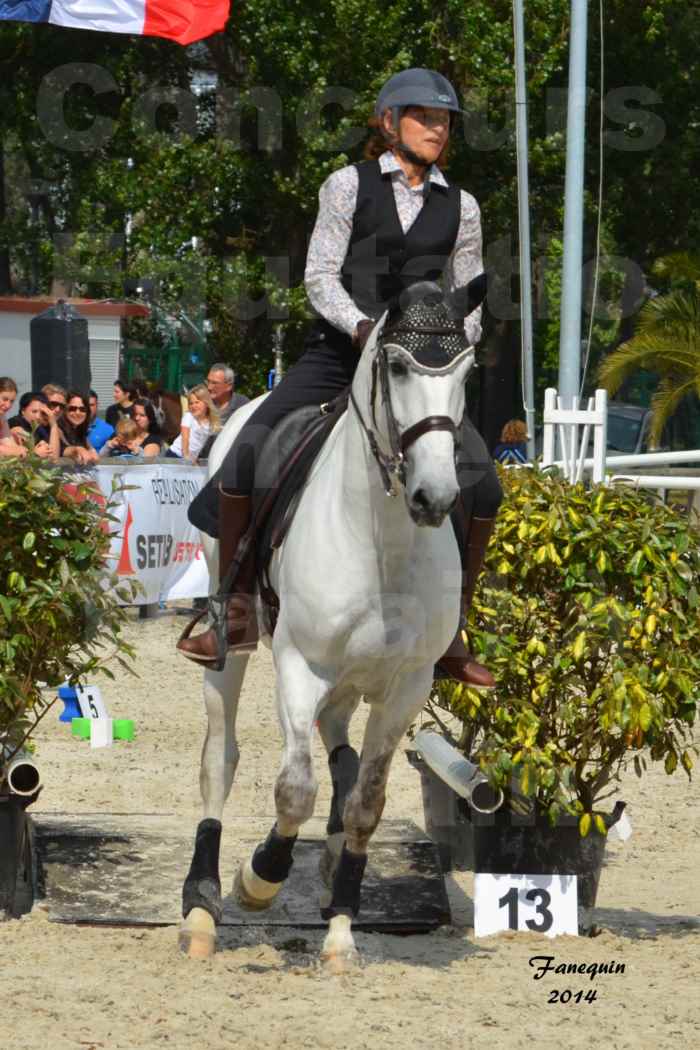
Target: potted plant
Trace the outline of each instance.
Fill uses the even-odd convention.
[[[624,486],[571,486],[557,474],[525,469],[501,471],[504,499],[470,616],[467,630],[473,647],[497,678],[496,690],[485,694],[451,682],[436,682],[428,704],[437,723],[481,770],[506,796],[506,805],[494,817],[474,820],[475,870],[499,871],[493,864],[526,864],[508,871],[578,871],[572,864],[600,867],[607,828],[621,812],[620,804],[612,814],[603,805],[615,795],[620,773],[630,761],[641,778],[649,762],[662,761],[668,774],[683,769],[689,777],[693,764],[690,730],[696,718],[700,665],[700,534],[687,518],[643,492]],[[598,876],[593,872],[586,889],[594,900]]]
[[[18,882],[27,882],[28,834],[25,808],[36,798],[38,782],[30,756],[33,749],[31,735],[56,699],[45,694],[67,680],[72,684],[99,671],[113,677],[106,661],[133,655],[120,633],[127,614],[121,603],[133,601],[133,585],[112,577],[105,566],[110,544],[103,500],[94,499],[94,483],[66,485],[64,473],[31,454],[24,459],[0,459],[0,748],[0,915],[26,910],[28,893],[17,894]]]

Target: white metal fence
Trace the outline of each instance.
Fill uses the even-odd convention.
[[[655,452],[640,454],[607,456],[607,391],[600,389],[589,399],[586,408],[580,407],[576,398],[572,408],[563,409],[555,388],[548,388],[545,393],[542,467],[555,466],[561,469],[571,484],[579,482],[585,473],[591,473],[593,482],[606,484],[625,483],[640,488],[654,489],[663,494],[668,490],[682,490],[693,494],[693,499],[688,501],[688,509],[692,506],[700,512],[700,476],[657,473],[626,473],[625,471],[663,466],[673,467],[690,463],[700,463],[700,449],[677,452]],[[586,456],[593,432],[593,457]],[[556,459],[557,436],[562,458]]]

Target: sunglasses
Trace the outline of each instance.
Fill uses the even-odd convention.
[[[59,401],[55,401],[52,400],[48,401],[48,407],[53,409],[60,408],[65,408],[65,402]]]
[[[68,412],[78,412],[84,414],[89,410],[81,406],[68,406],[66,410]]]

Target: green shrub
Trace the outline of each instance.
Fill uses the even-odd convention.
[[[639,777],[647,767],[647,759],[663,761],[667,772],[692,768],[690,729],[696,716],[700,666],[700,622],[699,617],[700,535],[677,513],[629,487],[571,486],[557,476],[526,469],[500,471],[505,495],[470,618],[469,633],[473,648],[497,678],[497,689],[487,695],[453,683],[435,683],[431,705],[448,709],[462,721],[461,748],[476,757],[492,784],[528,797],[554,821],[562,810],[579,815],[583,835],[593,826],[604,831],[598,807],[630,758]]]
[[[24,460],[0,459],[0,701],[0,758],[8,758],[21,746],[54,701],[43,698],[42,687],[55,687],[67,680],[73,683],[99,671],[112,677],[106,661],[134,655],[119,635],[127,614],[118,599],[133,601],[135,585],[111,576],[105,562],[110,544],[105,525],[104,499],[95,500],[95,490],[84,484],[66,488],[66,476],[33,455]]]

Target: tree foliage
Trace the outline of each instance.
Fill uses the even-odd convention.
[[[559,477],[529,470],[501,470],[505,496],[469,620],[469,640],[496,677],[496,690],[486,694],[449,682],[436,684],[432,702],[455,713],[464,728],[461,744],[466,753],[477,756],[484,774],[507,793],[521,793],[554,819],[562,810],[592,816],[627,762],[641,776],[648,759],[662,761],[668,774],[681,767],[690,775],[692,764],[691,730],[697,715],[700,644],[699,605],[700,533],[669,507],[649,501],[643,494],[623,486],[572,486]]]
[[[127,615],[120,601],[133,601],[133,585],[111,575],[106,563],[110,545],[103,500],[96,501],[94,489],[88,484],[68,484],[62,473],[31,454],[23,460],[5,459],[0,462],[0,528],[4,537],[0,557],[0,756],[10,757],[28,736],[54,700],[46,700],[41,689],[60,686],[66,679],[74,683],[99,671],[113,677],[106,664],[109,659],[133,655],[120,634]]]
[[[455,137],[449,174],[481,202],[489,260],[509,279],[518,252],[511,0],[376,3],[365,0],[321,0],[313,5],[277,0],[240,0],[225,32],[187,50],[165,41],[4,22],[0,27],[0,122],[7,192],[0,214],[0,284],[28,292],[35,245],[44,291],[58,275],[88,296],[122,296],[125,279],[156,278],[158,296],[165,305],[205,305],[214,326],[212,340],[215,356],[231,360],[253,388],[269,366],[272,327],[284,323],[290,357],[298,353],[309,308],[300,282],[320,184],[332,170],[361,156],[363,129],[380,85],[392,73],[411,64],[437,67],[454,81],[468,109],[463,128]],[[639,101],[607,98],[604,209],[610,249],[646,269],[651,258],[687,248],[698,231],[693,130],[698,121],[697,74],[700,28],[687,1],[612,0],[605,6],[606,91],[647,84]],[[532,0],[526,8],[533,254],[545,260],[562,227],[569,0]],[[595,225],[600,101],[596,80],[601,43],[595,6],[591,4],[587,154],[586,258],[592,255]],[[111,89],[76,84],[65,96],[65,135],[55,114],[41,117],[40,90],[56,83],[56,71],[71,63],[98,65],[113,80]],[[540,267],[536,268],[537,354],[558,339],[556,303],[549,309]],[[73,132],[90,131],[97,119],[112,130],[89,149],[69,148]],[[31,179],[43,190],[38,223],[31,223],[25,194]],[[517,324],[517,297],[497,320]],[[217,89],[192,91],[206,73]],[[120,243],[130,216],[128,244]]]
[[[687,254],[677,254],[657,260],[654,269],[661,279],[667,280],[673,285],[668,292],[651,299],[643,307],[636,321],[634,336],[619,347],[603,361],[599,374],[600,381],[612,395],[616,393],[627,379],[642,370],[658,376],[657,388],[651,402],[652,412],[650,439],[652,445],[657,445],[667,422],[684,399],[692,394],[700,398],[700,258]]]

